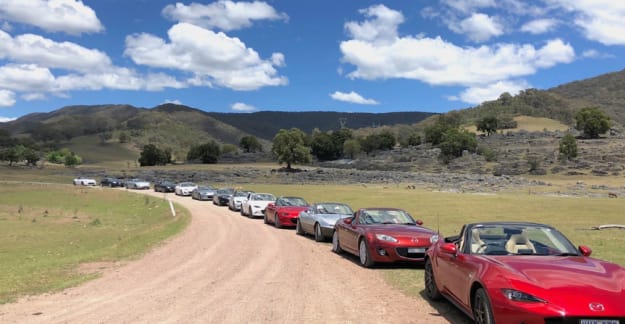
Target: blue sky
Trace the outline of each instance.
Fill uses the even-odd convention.
[[[397,111],[443,112],[470,107],[508,92],[512,94],[527,88],[545,89],[569,82],[623,69],[625,53],[625,2],[588,0],[398,0],[380,1],[314,0],[218,1],[177,2],[157,0],[0,0],[0,121],[7,121],[33,112],[46,112],[70,105],[125,104],[148,108],[171,102],[215,112],[290,111],[390,112]]]

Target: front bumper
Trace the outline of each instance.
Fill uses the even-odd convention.
[[[386,263],[395,262],[408,262],[421,263],[424,261],[427,250],[430,246],[405,246],[377,240],[374,242],[369,244],[369,249],[372,260],[376,262]],[[418,252],[412,251],[412,249],[420,249]]]

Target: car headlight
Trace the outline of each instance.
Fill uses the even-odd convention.
[[[376,234],[376,238],[379,240],[384,241],[394,242],[394,243],[398,242],[398,240],[392,236],[384,234]]]
[[[525,302],[535,302],[544,303],[545,301],[536,297],[520,291],[512,289],[502,289],[502,292],[507,299],[512,301]]]
[[[433,244],[435,243],[439,240],[439,236],[437,235],[432,235],[430,238],[430,243]]]

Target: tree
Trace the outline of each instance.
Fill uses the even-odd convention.
[[[25,148],[22,155],[24,160],[26,160],[28,166],[29,165],[36,166],[37,162],[39,161],[41,157],[39,153],[35,150],[31,148],[27,147],[29,148]]]
[[[577,143],[575,138],[572,134],[568,133],[560,140],[559,147],[559,151],[562,159],[570,160],[573,158],[577,157],[578,153]]]
[[[349,158],[352,159],[358,154],[361,152],[361,148],[360,143],[357,139],[349,139],[344,142],[343,147],[343,152],[344,156]]]
[[[290,130],[282,129],[274,136],[272,148],[272,152],[280,164],[285,163],[287,164],[287,169],[291,171],[293,163],[309,163],[311,160],[310,148],[305,145],[306,141],[306,134],[299,129],[293,128]]]
[[[206,164],[212,164],[217,162],[219,157],[221,153],[219,145],[214,141],[212,140],[208,142],[200,145],[191,147],[187,155],[187,160],[190,161],[199,160]]]
[[[143,147],[143,149],[140,154],[139,162],[140,166],[145,166],[164,165],[171,162],[171,153],[166,150],[162,150],[158,148],[153,144],[148,144]]]
[[[70,152],[70,154],[64,156],[64,165],[67,167],[73,167],[77,165],[82,163],[82,159],[77,155],[73,153],[75,152]]]
[[[313,135],[311,146],[311,153],[315,156],[321,161],[336,160],[339,156],[342,150],[338,148],[340,147],[334,141],[331,135],[324,132],[320,132]],[[341,146],[342,149],[342,143]]]
[[[455,128],[449,130],[443,135],[443,140],[440,145],[441,152],[441,156],[444,162],[448,162],[454,158],[462,156],[463,151],[475,152],[477,148],[477,141],[474,133],[469,132],[465,130],[462,130]]]
[[[123,143],[121,144],[128,142],[129,138],[129,135],[125,132],[120,132],[120,134],[118,136],[119,143]]]
[[[239,145],[243,150],[246,153],[252,153],[257,151],[262,152],[262,146],[259,142],[255,136],[248,135],[250,136],[245,136],[241,138]]]
[[[498,127],[498,121],[497,117],[490,115],[492,116],[488,116],[484,117],[476,122],[476,126],[478,131],[480,131],[484,132],[489,136],[497,131]]]
[[[596,107],[587,107],[580,110],[576,115],[576,129],[583,132],[587,137],[592,138],[598,138],[602,134],[608,131],[610,127],[610,118],[604,113]]]

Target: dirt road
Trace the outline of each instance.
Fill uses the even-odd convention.
[[[189,227],[182,233],[140,259],[106,269],[101,278],[58,293],[24,298],[15,303],[0,306],[0,323],[7,323],[449,323],[463,323],[468,319],[447,305],[439,306],[440,312],[423,299],[407,297],[386,285],[378,270],[361,268],[352,258],[341,256],[331,252],[329,243],[321,244],[307,237],[297,236],[292,229],[279,230],[263,224],[262,219],[249,219],[222,207],[170,194],[171,199],[189,209],[193,216]]]

